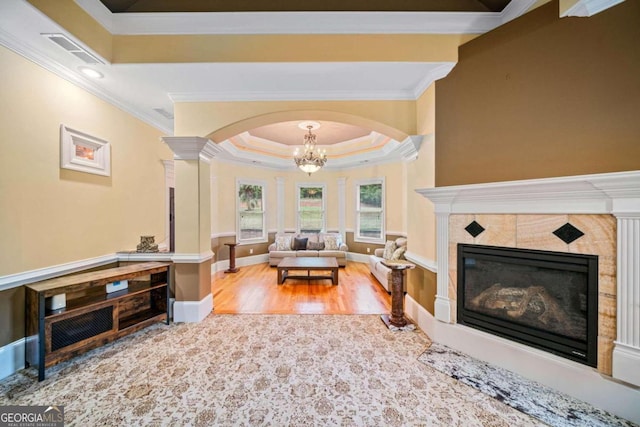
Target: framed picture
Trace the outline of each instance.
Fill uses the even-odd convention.
[[[110,176],[111,171],[110,166],[110,143],[104,140],[70,128],[61,124],[60,131],[60,148],[61,152],[60,163],[61,168],[106,176]]]

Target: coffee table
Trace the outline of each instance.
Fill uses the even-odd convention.
[[[333,285],[338,285],[338,275],[339,267],[336,258],[332,257],[286,257],[277,265],[278,281],[278,285],[282,285],[287,278],[293,279],[314,280],[331,279]],[[310,271],[330,271],[331,275],[310,275]],[[307,271],[307,275],[290,275],[289,271],[300,271],[298,270]]]

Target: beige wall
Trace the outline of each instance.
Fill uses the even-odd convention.
[[[558,18],[558,1],[553,1],[460,47],[459,62],[447,77],[437,82],[436,115],[437,138],[436,181],[438,186],[635,170],[640,169],[640,121],[637,116],[640,109],[640,24],[640,1],[627,1],[589,18]]]
[[[414,191],[417,189],[435,187],[435,110],[436,94],[435,85],[431,85],[419,98],[416,103],[418,134],[425,136],[416,160],[405,165],[406,170],[407,194],[407,221],[408,251],[430,261],[436,261],[435,216],[432,203]],[[407,277],[407,291],[412,298],[433,314],[436,289],[436,274],[420,267],[409,271]]]
[[[158,243],[163,241],[165,220],[164,169],[161,160],[171,158],[170,152],[159,140],[161,133],[126,113],[46,71],[3,47],[0,47],[0,66],[3,76],[0,80],[0,139],[4,153],[0,158],[0,236],[0,276],[99,256],[134,248],[143,234],[156,235]],[[111,145],[112,177],[107,177],[59,169],[59,128],[61,123],[109,141]],[[2,292],[0,296],[0,310],[10,319],[21,319],[20,324],[1,329],[23,330],[23,305],[15,304],[16,292]],[[16,337],[2,335],[0,339],[0,347]]]
[[[350,169],[343,171],[322,170],[309,176],[297,170],[283,171],[219,161],[214,161],[212,173],[217,203],[214,201],[212,234],[234,232],[236,228],[236,180],[241,179],[250,179],[263,181],[266,185],[267,196],[267,229],[273,231],[277,229],[277,191],[276,178],[283,178],[285,191],[284,206],[284,229],[296,229],[296,184],[301,183],[316,183],[325,184],[327,192],[326,205],[327,230],[338,230],[339,224],[338,199],[338,180],[346,177],[346,229],[355,229],[355,184],[357,180],[362,179],[385,177],[386,182],[386,210],[387,214],[386,225],[388,231],[406,233],[403,223],[404,208],[403,197],[404,183],[402,177],[403,164],[399,162]]]
[[[253,128],[271,123],[292,120],[331,120],[371,128],[400,141],[404,140],[406,136],[415,134],[416,128],[415,102],[411,101],[286,101],[256,102],[206,102],[176,103],[174,107],[175,117],[175,134],[182,136],[210,136],[216,143]]]
[[[0,276],[103,255],[136,247],[141,234],[155,235],[160,243],[164,240],[164,169],[161,160],[170,157],[169,151],[159,140],[160,132],[81,89],[59,78],[4,48],[0,48],[0,61],[4,76],[0,81],[0,102],[3,107],[0,116],[0,137],[4,152],[0,159],[0,193],[3,213],[0,217]],[[60,168],[59,151],[60,123],[111,142],[111,177],[104,177]]]

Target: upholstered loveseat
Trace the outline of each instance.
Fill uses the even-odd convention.
[[[275,241],[268,247],[269,255],[269,262],[270,266],[277,266],[284,257],[335,257],[339,266],[344,267],[346,264],[346,256],[348,249],[347,245],[342,242],[342,236],[338,233],[309,233],[311,234],[278,233],[275,237]]]
[[[382,263],[385,259],[392,260],[405,260],[404,253],[406,252],[407,244],[407,238],[399,238],[394,241],[387,241],[384,249],[382,248],[375,249],[374,254],[369,256],[369,265],[370,271],[387,291],[390,292],[391,274],[391,269],[383,265]]]

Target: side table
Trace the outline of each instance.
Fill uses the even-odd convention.
[[[405,270],[412,269],[416,266],[406,261],[393,261],[385,260],[381,263],[392,270],[391,277],[391,315],[382,315],[381,318],[386,325],[391,329],[391,327],[402,328],[410,324],[404,316],[404,288]]]
[[[239,270],[235,265],[235,248],[237,245],[237,243],[225,243],[225,245],[229,246],[229,268],[224,272],[227,273],[235,273]]]

